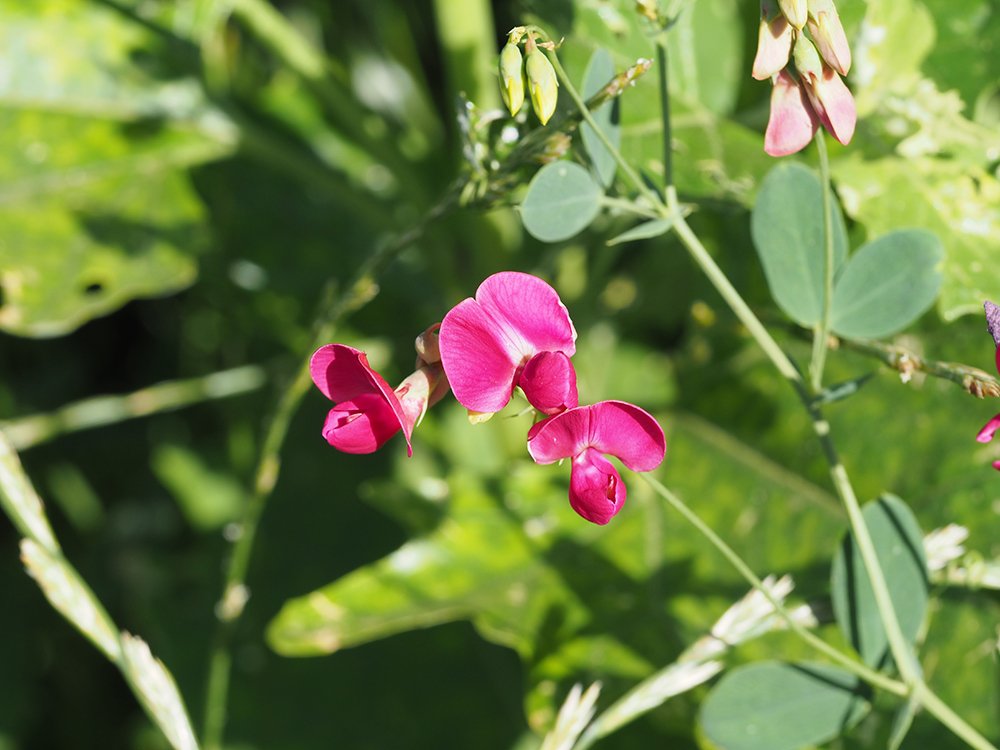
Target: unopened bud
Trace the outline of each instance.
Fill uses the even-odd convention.
[[[835,6],[832,0],[809,0],[809,11],[808,28],[825,62],[841,75],[847,75],[851,66],[851,53],[847,38]]]
[[[793,29],[783,14],[779,12],[774,0],[762,0],[757,52],[753,63],[752,76],[758,80],[766,80],[780,72],[788,63],[791,51],[793,36]]]
[[[510,112],[512,116],[517,114],[524,102],[524,85],[522,56],[518,44],[508,41],[502,49],[499,58],[499,72],[501,93],[504,103]]]
[[[803,35],[799,35],[794,45],[793,54],[796,69],[803,76],[811,80],[821,78],[823,71],[823,62],[815,46]]]
[[[636,10],[638,13],[654,23],[658,22],[659,18],[659,10],[655,1],[656,0],[636,0],[635,5]]]
[[[808,17],[808,5],[807,0],[778,0],[779,5],[783,14],[796,29],[802,29],[806,24]]]
[[[530,38],[526,46],[527,54],[525,66],[529,92],[533,108],[540,121],[545,126],[555,111],[558,94],[558,81],[554,68],[546,56]]]

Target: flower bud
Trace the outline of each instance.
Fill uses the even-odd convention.
[[[526,46],[527,52],[525,67],[529,91],[533,108],[540,121],[544,125],[548,122],[555,110],[558,94],[558,82],[554,67],[544,54],[530,38]]]
[[[807,0],[778,0],[779,5],[783,14],[796,29],[801,29],[805,26],[808,16],[808,5]]]
[[[513,117],[521,108],[524,101],[524,86],[522,56],[518,45],[509,41],[503,47],[499,57],[499,70],[501,94],[505,105]]]
[[[805,80],[806,84],[822,76],[823,70],[823,63],[818,52],[812,42],[803,35],[799,35],[794,46],[793,56],[796,69]]]
[[[808,28],[825,62],[841,75],[847,75],[851,66],[851,51],[841,22],[835,6],[832,0],[809,0],[809,9]]]
[[[779,12],[774,0],[761,0],[761,13],[757,52],[753,63],[752,76],[758,80],[766,80],[779,72],[787,65],[791,52],[793,29],[783,14]]]

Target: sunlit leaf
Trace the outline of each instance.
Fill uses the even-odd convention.
[[[543,166],[532,179],[521,207],[521,219],[528,232],[538,239],[547,242],[557,242],[572,237],[587,227],[599,212],[603,191],[586,169],[574,163],[566,161],[557,161]]]
[[[884,495],[879,499],[865,505],[862,512],[876,552],[903,635],[912,644],[925,618],[928,598],[927,570],[920,529],[911,511],[903,501],[891,495]],[[867,664],[879,666],[888,655],[888,641],[864,563],[853,536],[849,535],[834,556],[831,578],[832,599],[835,617],[842,631]]]
[[[943,252],[936,236],[924,230],[900,230],[883,236],[859,248],[846,264],[834,290],[831,325],[834,332],[848,337],[867,338],[883,337],[903,329],[933,304],[941,285],[939,266],[943,258]]]

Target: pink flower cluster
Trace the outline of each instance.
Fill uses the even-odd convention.
[[[757,51],[751,75],[758,80],[771,79],[773,84],[769,122],[765,134],[765,151],[771,156],[784,156],[799,151],[811,141],[820,124],[845,146],[852,138],[856,123],[856,109],[853,97],[841,77],[847,75],[851,65],[851,51],[833,0],[760,0],[761,16]]]
[[[995,358],[998,374],[1000,374],[1000,307],[990,301],[985,301],[984,306],[988,330],[993,337],[996,348]],[[997,414],[981,429],[977,436],[978,443],[989,443],[1000,427],[1000,414]],[[1000,460],[993,462],[994,469],[1000,470]]]
[[[372,453],[401,430],[407,442],[408,454],[412,456],[411,435],[427,410],[450,390],[469,412],[471,421],[482,421],[505,407],[517,387],[544,418],[533,425],[527,436],[527,450],[536,463],[547,464],[569,458],[572,462],[569,496],[571,505],[585,520],[604,525],[622,509],[628,492],[616,468],[605,456],[614,456],[633,471],[652,471],[664,460],[666,445],[663,430],[654,418],[636,405],[618,401],[606,401],[580,407],[576,377],[571,358],[575,353],[576,330],[555,290],[536,276],[507,271],[489,277],[479,286],[475,297],[464,300],[449,311],[439,326],[433,326],[417,339],[417,369],[394,390],[370,366],[363,352],[341,344],[327,344],[313,354],[310,364],[312,379],[321,392],[335,404],[324,424],[323,435],[329,444],[347,453]]]

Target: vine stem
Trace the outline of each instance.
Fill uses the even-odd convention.
[[[823,296],[820,319],[815,329],[809,370],[813,392],[818,393],[822,390],[822,382],[829,337],[833,290],[834,260],[833,216],[833,205],[828,153],[823,129],[819,127],[814,138],[818,151],[822,193],[824,259],[823,274]]]
[[[262,516],[279,477],[281,465],[280,453],[292,418],[311,383],[307,360],[301,365],[281,396],[266,430],[249,499],[244,510],[226,569],[223,593],[215,609],[219,620],[209,658],[203,719],[202,742],[204,750],[220,750],[225,729],[232,662],[231,645],[235,630],[249,596],[246,580],[253,549]],[[397,235],[374,252],[356,273],[345,294],[337,296],[319,319],[311,349],[317,348],[331,339],[340,321],[372,300],[378,293],[376,277],[401,251],[420,238],[429,224],[446,214],[458,204],[458,189],[452,189],[410,230]]]
[[[652,476],[638,474],[650,487],[712,544],[750,585],[764,596],[787,625],[798,637],[821,653],[871,684],[899,696],[906,696],[909,688],[903,683],[889,678],[828,644],[797,621],[783,604],[771,592],[743,559],[704,521],[680,498]]]
[[[874,545],[846,471],[839,459],[830,432],[830,426],[812,400],[801,374],[746,303],[685,220],[673,185],[668,187],[665,202],[645,185],[634,169],[597,126],[553,50],[547,50],[563,86],[623,172],[645,198],[666,218],[674,218],[672,228],[690,255],[780,373],[792,386],[809,415],[829,466],[829,472],[835,488],[847,512],[851,531],[858,545],[892,654],[906,687],[905,695],[917,695],[926,709],[958,736],[978,750],[997,750],[989,741],[968,724],[930,690],[917,671],[890,598],[887,584],[876,554]]]

